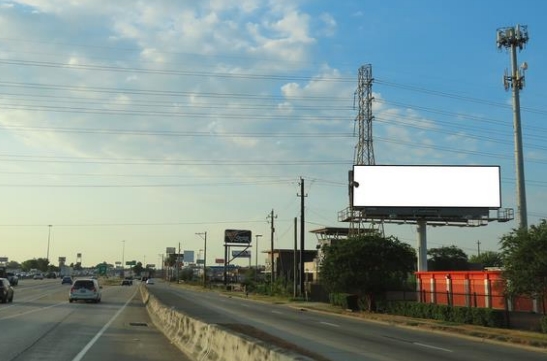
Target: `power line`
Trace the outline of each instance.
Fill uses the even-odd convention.
[[[243,80],[263,80],[286,81],[303,81],[310,80],[310,76],[288,75],[261,74],[243,73],[231,73],[203,71],[191,71],[164,69],[138,68],[115,66],[84,64],[77,64],[54,62],[25,60],[17,59],[10,60],[4,59],[0,59],[0,64],[21,66],[50,68],[94,71],[111,72],[132,73],[147,74],[194,77],[206,77],[223,78]],[[314,81],[325,82],[350,82],[351,78],[341,77],[322,77],[320,78],[314,78]]]

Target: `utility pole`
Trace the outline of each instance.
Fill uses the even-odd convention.
[[[195,233],[203,239],[204,239],[204,249],[203,266],[204,278],[203,285],[205,289],[207,286],[207,277],[206,266],[207,246],[207,231],[199,233]]]
[[[301,176],[300,181],[300,194],[297,196],[300,196],[301,204],[300,229],[300,266],[299,270],[300,280],[300,294],[304,296],[304,287],[305,275],[304,268],[305,234],[305,209],[304,200],[307,196],[304,192],[304,180]]]
[[[46,260],[49,261],[50,242],[51,230],[52,225],[48,225],[48,238],[47,253]]]
[[[274,256],[274,234],[275,230],[274,219],[277,218],[277,215],[274,215],[274,210],[272,209],[271,213],[266,217],[271,221],[270,225],[271,225],[270,231],[271,229],[271,248],[270,252],[271,272],[271,291],[273,295],[274,281],[275,283]]]
[[[481,243],[479,239],[477,242],[478,256],[479,258],[481,254],[480,249],[480,245]]]
[[[520,112],[520,100],[519,91],[523,89],[525,77],[524,73],[527,68],[527,64],[523,63],[519,70],[518,67],[516,49],[522,50],[529,39],[527,26],[516,25],[515,27],[511,27],[501,28],[497,30],[497,46],[499,50],[503,47],[509,49],[511,58],[511,74],[509,75],[506,70],[503,80],[505,89],[512,88],[513,110],[514,146],[516,174],[517,210],[519,229],[528,229],[525,183],[522,135]]]
[[[124,261],[125,253],[125,240],[123,240],[122,243],[123,244],[122,249],[122,270],[121,275],[123,279],[125,276],[125,265]]]
[[[176,262],[176,282],[179,283],[180,271],[180,258],[181,246],[179,241],[178,246],[178,252]]]
[[[258,278],[258,254],[259,250],[258,247],[258,243],[259,237],[263,237],[262,236],[261,234],[256,234],[255,236],[256,242],[255,240],[256,245],[255,256],[255,278]]]
[[[299,285],[298,269],[297,264],[298,266],[297,247],[297,238],[298,240],[297,233],[298,235],[297,228],[297,217],[295,217],[294,220],[294,242],[293,263],[293,297],[296,298],[298,294],[298,283]]]

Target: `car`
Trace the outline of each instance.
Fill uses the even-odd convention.
[[[35,280],[43,280],[44,278],[43,274],[39,273],[38,273],[34,275],[33,278]]]
[[[61,284],[72,284],[73,281],[71,277],[69,276],[64,276],[62,279]]]
[[[131,279],[126,279],[128,278],[124,279],[123,279],[121,283],[122,286],[129,286],[133,285],[133,280]]]
[[[14,294],[14,290],[9,281],[7,278],[0,278],[0,300],[2,303],[13,302]]]
[[[102,285],[101,287],[96,279],[88,278],[78,279],[73,282],[72,286],[69,291],[69,302],[71,303],[74,301],[82,300],[97,303],[101,302],[101,293]]]
[[[17,286],[19,278],[18,277],[15,273],[11,272],[7,272],[6,275],[6,277],[9,281],[12,287],[13,286]]]
[[[146,284],[149,285],[154,285],[154,280],[152,278],[148,278],[146,281]]]

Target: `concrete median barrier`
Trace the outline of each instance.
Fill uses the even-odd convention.
[[[209,324],[193,319],[182,313],[161,303],[158,299],[148,292],[145,286],[141,286],[141,295],[152,320],[156,327],[162,331],[171,342],[187,355],[195,360],[206,361],[310,361],[314,359],[272,345],[255,338],[236,332],[220,325]]]

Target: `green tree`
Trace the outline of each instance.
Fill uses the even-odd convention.
[[[396,289],[402,285],[407,279],[409,274],[415,270],[416,256],[414,249],[410,245],[401,242],[395,237],[384,238],[379,234],[374,234],[349,238],[323,247],[324,258],[321,264],[321,282],[329,292],[346,292],[356,294],[367,299],[369,311],[375,309],[375,300],[386,291]]]
[[[467,254],[459,247],[453,245],[451,246],[445,246],[437,248],[430,248],[427,253],[429,257],[428,262],[428,270],[433,271],[454,271],[469,270],[469,263]]]
[[[547,222],[544,218],[539,224],[530,226],[529,229],[521,229],[515,230],[503,236],[500,241],[504,266],[503,276],[506,281],[506,292],[510,295],[525,295],[533,297],[543,296],[547,289]]]
[[[27,260],[21,263],[22,268],[24,271],[28,271],[32,269],[36,269],[42,272],[47,272],[48,268],[49,262],[50,261],[45,258],[37,258],[39,259],[35,259]]]
[[[133,272],[137,275],[141,275],[141,274],[144,269],[142,262],[137,262],[135,266],[133,266]]]
[[[486,251],[478,255],[472,255],[469,259],[470,263],[480,264],[484,267],[503,267],[503,262],[501,253],[496,252],[492,251]]]
[[[8,270],[9,269],[19,269],[21,268],[21,264],[19,262],[15,261],[9,261],[6,266]]]

